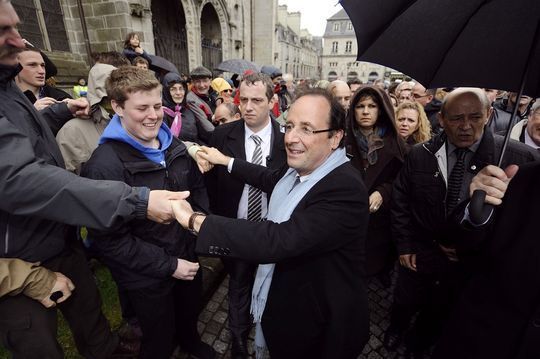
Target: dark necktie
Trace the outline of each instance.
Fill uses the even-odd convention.
[[[458,203],[460,198],[459,197],[463,180],[465,167],[465,159],[468,148],[459,148],[454,151],[456,156],[457,160],[453,168],[448,180],[448,185],[446,201],[447,213],[450,213],[455,207]]]
[[[262,192],[260,189],[250,186],[248,192],[248,206],[247,219],[251,221],[260,221],[262,212]],[[260,137],[256,135],[251,135],[250,137],[254,142],[256,146],[252,156],[252,160],[251,163],[259,165],[262,165],[262,152],[261,143],[262,141]]]

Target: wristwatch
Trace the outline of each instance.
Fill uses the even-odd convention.
[[[207,215],[201,212],[193,212],[189,218],[188,223],[188,229],[192,234],[197,235],[198,235],[198,230],[197,232],[194,228],[194,224],[196,217],[201,216],[205,216]]]

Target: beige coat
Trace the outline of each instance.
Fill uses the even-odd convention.
[[[91,107],[92,111],[91,119],[73,119],[69,121],[61,128],[56,137],[57,142],[63,156],[67,170],[79,174],[82,166],[90,157],[92,153],[97,147],[99,139],[105,128],[109,122],[109,115],[105,109],[101,106],[103,98],[107,96],[105,85],[106,80],[115,67],[107,64],[102,64],[98,63],[92,67],[89,73],[88,82],[88,92],[87,97]]]
[[[37,263],[30,263],[19,259],[11,258],[0,258],[0,297],[7,295],[15,296],[21,293],[35,300],[41,300],[50,294],[56,280],[55,273],[43,267],[38,266]]]

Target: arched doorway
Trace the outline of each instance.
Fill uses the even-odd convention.
[[[175,64],[180,72],[187,74],[189,73],[188,51],[186,31],[186,22],[185,13],[182,5],[179,0],[153,0],[151,6],[155,49],[156,55],[163,57]]]
[[[351,81],[357,79],[358,77],[358,73],[353,71],[349,72],[348,71],[347,77],[347,81]]]
[[[372,83],[379,78],[379,74],[375,71],[373,71],[369,73],[368,78],[369,83]]]
[[[332,81],[337,80],[338,77],[336,72],[334,71],[330,71],[328,74],[328,81]]]
[[[207,3],[202,9],[201,18],[201,34],[202,56],[202,64],[209,69],[212,70],[222,61],[222,37],[219,18],[217,13],[214,7],[211,3]]]

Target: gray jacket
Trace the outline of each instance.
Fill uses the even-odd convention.
[[[135,217],[145,218],[149,192],[148,188],[132,188],[120,182],[104,181],[95,181],[79,177],[65,170],[63,160],[51,130],[59,129],[71,116],[65,103],[54,105],[38,113],[32,105],[14,83],[13,79],[21,67],[0,66],[0,257],[18,258],[32,262],[50,259],[62,252],[72,228],[67,225],[80,225],[101,229],[113,227]]]

